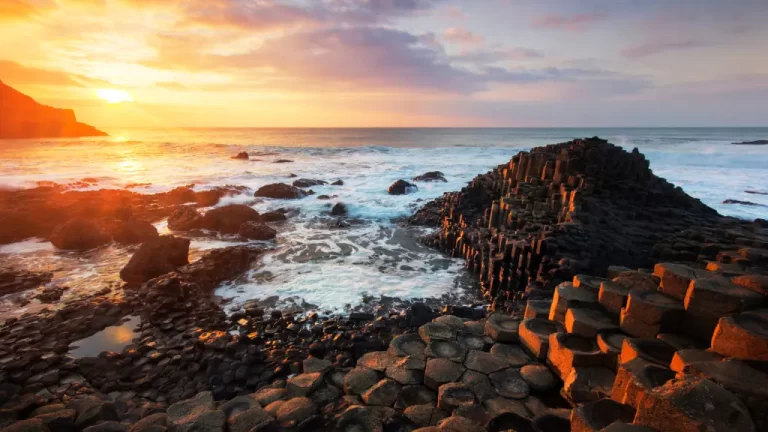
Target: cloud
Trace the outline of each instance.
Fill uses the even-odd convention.
[[[49,85],[54,86],[83,86],[83,77],[75,79],[72,75],[63,72],[24,66],[18,63],[6,60],[0,60],[0,79],[7,83],[16,85],[21,84]]]
[[[211,26],[230,26],[242,28],[251,31],[265,31],[304,24],[310,24],[318,21],[319,17],[315,16],[312,12],[305,9],[271,0],[265,0],[250,2],[239,0],[207,0],[186,3],[182,11],[184,15],[183,21]]]
[[[484,40],[482,36],[460,27],[452,27],[445,29],[441,37],[445,40],[452,43],[466,45],[482,45]]]
[[[23,0],[0,0],[0,22],[20,20],[27,19],[35,15],[38,11],[35,6]]]
[[[544,54],[539,51],[527,48],[517,47],[500,47],[477,50],[469,50],[456,55],[452,56],[452,60],[459,62],[465,62],[481,64],[495,64],[516,61],[543,58]]]
[[[559,15],[549,14],[536,17],[532,20],[532,24],[536,27],[563,30],[574,32],[582,31],[589,25],[602,18],[603,14],[585,14]]]
[[[712,44],[698,41],[686,40],[687,41],[671,42],[652,42],[626,48],[621,51],[621,54],[625,57],[633,59],[646,57],[669,51],[675,51],[709,46]]]

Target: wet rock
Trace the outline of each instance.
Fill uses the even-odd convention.
[[[344,378],[344,390],[347,395],[360,395],[379,381],[379,375],[373,370],[363,367],[358,366],[350,371]]]
[[[417,191],[418,187],[413,184],[401,179],[392,184],[388,189],[388,193],[391,195],[401,195],[413,193]]]
[[[438,358],[428,360],[426,365],[424,382],[426,386],[433,390],[437,391],[441,385],[450,382],[454,382],[459,379],[466,369],[463,365],[451,361],[446,359]]]
[[[380,419],[366,407],[356,405],[349,407],[342,413],[338,417],[334,430],[342,432],[364,431],[379,432],[383,432],[383,426]]]
[[[520,371],[521,376],[533,391],[542,392],[548,391],[554,388],[559,384],[558,380],[547,367],[541,364],[530,364],[522,367]]]
[[[115,241],[124,244],[133,244],[142,243],[158,236],[159,235],[157,229],[151,223],[143,221],[120,221],[113,230],[112,234]]]
[[[303,188],[308,188],[314,186],[319,186],[327,184],[327,182],[321,180],[307,179],[301,178],[303,179],[298,179],[296,180],[292,183],[294,187]]]
[[[475,404],[475,397],[470,388],[460,383],[448,383],[440,386],[438,393],[438,408],[450,412],[459,407],[464,406],[471,406]]]
[[[418,332],[419,335],[424,342],[428,344],[431,340],[439,340],[446,341],[455,340],[456,336],[456,331],[445,325],[437,323],[428,323],[419,327]]]
[[[305,397],[296,397],[286,401],[278,408],[276,415],[277,420],[281,422],[290,421],[295,421],[299,423],[313,415],[317,410],[317,408],[311,400]]]
[[[249,160],[249,154],[246,152],[240,152],[233,156],[232,159]]]
[[[332,181],[331,185],[336,186],[340,186],[344,185],[344,182],[341,180],[337,180],[333,182]]]
[[[203,224],[203,218],[193,207],[187,206],[180,206],[170,215],[167,222],[168,224],[168,228],[173,231],[187,231],[202,228]]]
[[[428,323],[434,318],[435,318],[435,314],[430,307],[420,302],[416,302],[410,306],[407,312],[407,317],[409,322],[409,326],[414,327],[419,327]]]
[[[362,399],[367,405],[386,406],[392,406],[395,402],[401,389],[401,386],[393,380],[389,379],[383,379],[377,383],[362,394]]]
[[[22,420],[14,423],[4,429],[3,428],[3,432],[49,432],[49,428],[45,425],[41,419],[37,418]]]
[[[264,223],[250,221],[252,222],[246,222],[241,225],[239,231],[239,235],[248,239],[265,241],[274,239],[278,232]]]
[[[247,205],[239,204],[233,204],[208,210],[203,217],[202,227],[206,229],[217,231],[226,234],[234,234],[239,232],[243,224],[247,222],[255,222],[260,221],[260,214],[255,210]]]
[[[263,197],[277,199],[296,199],[305,197],[307,193],[296,187],[280,183],[263,186],[258,189],[255,194],[256,197]]]
[[[375,351],[364,354],[358,361],[357,365],[376,371],[383,372],[394,363],[394,358],[385,352],[383,351]]]
[[[518,333],[520,321],[512,318],[512,317],[501,314],[492,314],[486,322],[485,334],[491,337],[494,341],[505,343],[518,341]]]
[[[2,269],[0,272],[0,295],[8,294],[23,291],[29,289],[38,287],[49,282],[52,279],[53,273],[39,273],[22,270],[8,269]]]
[[[427,346],[425,353],[428,358],[444,358],[459,363],[463,363],[467,353],[467,349],[460,344],[454,341],[436,340],[431,340]]]
[[[323,381],[323,374],[320,372],[316,372],[312,373],[304,373],[288,379],[286,386],[289,395],[294,397],[301,396],[307,396],[319,387]]]
[[[167,423],[167,415],[164,413],[155,413],[141,419],[131,426],[130,432],[146,432],[150,431],[153,426],[165,428]]]
[[[140,284],[151,279],[172,271],[188,263],[188,255],[190,240],[167,235],[158,237],[142,244],[129,261],[120,271],[120,278],[130,284]]]
[[[497,397],[498,395],[488,377],[484,374],[474,371],[468,370],[461,376],[461,383],[463,384],[471,390],[479,402],[483,402],[489,399]]]
[[[330,361],[314,357],[310,357],[303,361],[303,369],[304,373],[312,373],[319,372],[324,373],[330,370],[333,364]]]
[[[261,215],[261,220],[264,222],[278,222],[287,220],[288,218],[285,211],[277,210],[271,212],[265,213]]]
[[[408,334],[400,335],[392,339],[387,352],[392,356],[400,357],[401,356],[411,356],[411,357],[424,359],[426,345],[418,335],[412,333]]]
[[[347,215],[348,211],[347,206],[343,203],[337,203],[332,207],[331,211],[331,215],[334,216],[343,216]]]
[[[530,395],[530,387],[522,377],[518,369],[514,368],[509,368],[489,375],[492,384],[499,395],[503,397],[515,399],[524,399]]]
[[[490,353],[505,360],[511,367],[520,367],[530,363],[532,359],[523,350],[519,345],[496,343],[490,348]]]
[[[464,364],[469,370],[473,370],[485,374],[490,374],[509,367],[511,365],[506,362],[504,358],[486,352],[475,350],[470,350],[467,354]]]
[[[227,420],[227,430],[230,432],[248,432],[254,430],[259,430],[258,428],[263,427],[271,423],[273,419],[262,407],[258,406],[253,407],[230,416]]]
[[[130,427],[126,424],[115,421],[108,421],[101,423],[85,428],[82,432],[128,432]]]
[[[424,370],[426,366],[426,362],[423,360],[412,358],[403,358],[403,359],[388,367],[385,374],[388,378],[392,379],[402,385],[415,385],[423,383],[424,375]]]
[[[262,388],[251,396],[262,406],[265,407],[270,404],[276,401],[286,398],[288,394],[287,390],[280,388]]]
[[[83,219],[74,219],[57,226],[50,235],[50,241],[57,249],[84,251],[89,250],[104,245],[110,241],[110,236],[101,229],[98,225],[91,221]]]
[[[198,394],[194,398],[179,402],[168,407],[167,414],[167,422],[169,429],[180,432],[205,431],[222,431],[227,419],[223,411],[215,409],[215,403],[211,392],[203,392]]]
[[[448,182],[445,178],[443,173],[439,171],[431,171],[415,177],[414,176],[413,181],[423,181],[428,182],[435,181]]]
[[[117,421],[118,417],[113,404],[104,401],[94,396],[91,396],[78,400],[70,406],[75,409],[77,416],[75,422],[75,426],[79,428],[84,428],[95,424],[102,421]]]

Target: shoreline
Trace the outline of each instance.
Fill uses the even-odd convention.
[[[618,421],[657,428],[660,409],[687,425],[704,424],[751,430],[767,426],[761,388],[740,378],[751,375],[757,384],[768,377],[759,362],[768,359],[768,328],[766,272],[768,222],[725,218],[651,173],[646,159],[638,152],[630,153],[593,138],[522,151],[509,162],[476,177],[465,189],[428,202],[408,222],[440,228],[424,242],[464,261],[476,276],[490,309],[445,304],[439,309],[415,302],[402,311],[382,309],[343,317],[293,316],[251,305],[228,317],[210,296],[216,285],[239,276],[262,251],[241,247],[213,250],[199,260],[137,282],[135,289],[99,293],[54,310],[7,321],[0,328],[3,348],[0,375],[8,384],[0,395],[8,419],[37,427],[60,424],[80,430],[100,424],[123,431],[145,419],[144,431],[155,425],[179,430],[204,423],[221,430],[339,430],[397,428],[408,430],[440,424],[441,430],[500,430],[513,426],[542,431],[545,424],[597,425],[607,412]],[[67,359],[70,344],[134,314],[141,316],[136,342],[121,353],[101,354],[97,358]],[[169,199],[196,201],[198,195],[183,191],[146,199],[130,198],[145,206],[132,215],[169,216],[192,227],[207,215],[177,214]],[[718,417],[686,398],[687,408],[675,403],[679,387],[713,397],[704,401],[735,416]],[[185,250],[176,244],[150,254],[150,261]],[[102,215],[121,211],[118,198],[101,207]],[[667,375],[676,362],[686,366]],[[716,336],[728,331],[727,345]],[[217,227],[227,229],[229,214]],[[660,380],[648,368],[660,368]]]

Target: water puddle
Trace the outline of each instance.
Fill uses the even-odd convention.
[[[104,329],[89,337],[73,342],[70,346],[69,355],[75,358],[94,357],[103,352],[120,352],[138,335],[135,331],[141,321],[140,316],[129,316],[121,325],[111,326]]]

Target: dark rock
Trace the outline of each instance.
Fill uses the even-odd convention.
[[[256,240],[270,240],[275,238],[277,234],[277,231],[265,224],[257,222],[244,222],[239,229],[239,235],[246,238]]]
[[[104,245],[110,241],[110,237],[94,222],[82,219],[75,219],[64,223],[56,227],[51,234],[50,239],[51,243],[59,249],[83,251],[95,248]]]
[[[303,179],[298,179],[293,182],[293,186],[300,188],[306,188],[314,186],[319,186],[327,184],[327,182],[321,180],[305,179],[301,178]]]
[[[232,204],[210,210],[204,214],[202,228],[213,230],[226,234],[231,234],[238,233],[242,225],[247,222],[260,221],[260,214],[255,210],[247,205],[239,204]]]
[[[765,207],[765,205],[764,204],[760,204],[748,201],[739,200],[733,199],[727,199],[722,202],[724,204],[734,204],[750,206],[756,206]]]
[[[180,206],[170,215],[167,222],[168,224],[168,228],[173,231],[187,231],[202,228],[203,224],[203,218],[193,207],[187,206]]]
[[[738,145],[768,145],[768,140],[757,140],[753,141],[735,142],[731,144]]]
[[[159,236],[158,232],[154,225],[148,222],[142,221],[123,221],[118,222],[112,233],[114,240],[119,243],[126,244],[131,244],[142,243]]]
[[[342,180],[338,180],[331,183],[331,185],[336,186],[340,186],[344,185],[344,182]]]
[[[239,152],[238,154],[232,157],[232,159],[249,160],[249,154],[246,152]]]
[[[278,210],[266,213],[261,215],[262,222],[275,222],[284,221],[288,219],[285,211]]]
[[[142,244],[126,265],[120,272],[121,279],[131,284],[140,284],[156,277],[172,271],[188,263],[188,255],[190,240],[167,235],[158,237]]]
[[[213,190],[195,191],[195,201],[198,207],[210,207],[218,204],[220,200],[221,194],[219,190],[213,189]]]
[[[255,193],[255,197],[263,197],[277,199],[296,199],[305,197],[307,193],[296,187],[280,183],[265,185],[258,189]]]
[[[417,191],[418,187],[413,184],[401,179],[392,184],[388,189],[388,193],[391,195],[402,195],[412,193]]]
[[[347,207],[344,203],[336,203],[333,207],[331,211],[331,215],[336,216],[343,216],[347,215],[348,212]]]
[[[412,179],[415,181],[424,181],[426,182],[437,181],[448,182],[445,178],[443,173],[439,171],[433,171],[431,172],[427,172],[424,174],[417,176]]]
[[[272,162],[275,163],[281,164],[284,163],[292,163],[293,161],[294,160],[283,159],[279,159]]]

